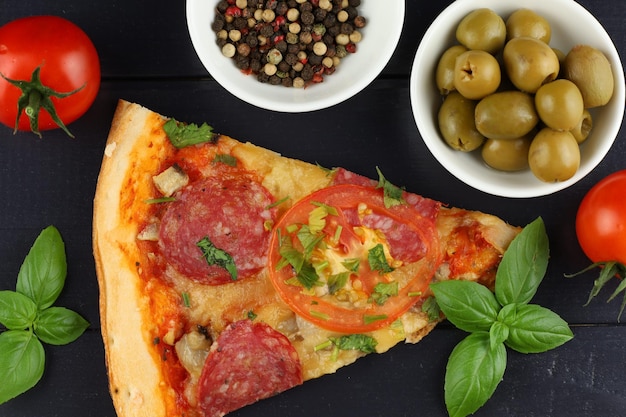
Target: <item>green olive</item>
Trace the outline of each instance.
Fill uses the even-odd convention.
[[[584,109],[583,113],[581,118],[575,127],[570,131],[578,143],[580,144],[585,141],[588,137],[593,127],[593,122],[592,117],[588,109]]]
[[[529,149],[532,138],[528,135],[520,138],[503,140],[495,139],[487,139],[481,149],[481,155],[486,164],[495,169],[509,172],[522,170],[528,167],[528,157]]]
[[[551,36],[551,28],[549,22],[543,17],[530,9],[522,8],[513,12],[506,21],[507,38],[510,39],[518,37],[531,37],[539,40],[547,44],[550,42]]]
[[[504,45],[506,37],[506,27],[502,18],[492,10],[487,8],[480,8],[471,12],[463,18],[457,27],[456,32],[456,37],[458,41],[469,49],[482,50],[494,54],[500,50]]]
[[[570,132],[556,130],[548,128],[544,128],[533,138],[529,151],[529,165],[531,170],[536,177],[542,181],[547,182],[559,182],[567,180],[574,176],[580,165],[580,152],[578,144],[573,136]]]
[[[540,118],[548,127],[558,130],[572,130],[580,121],[584,110],[582,94],[576,85],[572,82],[566,79],[559,79],[545,84],[538,89],[535,96],[535,107]]]
[[[537,125],[539,118],[534,107],[533,98],[528,94],[518,91],[506,91],[492,94],[480,100],[476,107],[475,114],[475,123],[478,131],[487,138],[498,139],[512,139],[521,137],[527,134]]]
[[[558,58],[554,51],[545,43],[536,39],[528,37],[520,37],[512,39],[506,43],[503,53],[504,66],[511,81],[519,90],[534,94],[540,86],[546,83],[554,80],[558,76],[560,67]]]
[[[614,87],[614,80],[610,62],[602,52],[590,46],[584,45],[577,45],[566,55],[563,74],[565,78],[569,79],[577,85],[582,94],[585,108],[590,108],[600,106],[607,104],[613,95]]]
[[[500,67],[498,62],[494,56],[482,50],[468,50],[457,57],[455,62],[454,79],[454,83],[456,90],[468,99],[477,100],[482,98],[496,91],[500,85],[501,77]]]
[[[481,146],[485,138],[477,131],[474,122],[474,114],[476,103],[462,96],[459,92],[453,91],[446,97],[439,110],[438,117],[439,129],[446,143],[454,149],[467,152],[472,151]]]
[[[442,55],[438,63],[436,70],[436,84],[438,89],[442,95],[446,95],[451,91],[455,90],[454,83],[455,66],[456,58],[461,54],[467,51],[467,48],[461,45],[456,45],[447,49]]]

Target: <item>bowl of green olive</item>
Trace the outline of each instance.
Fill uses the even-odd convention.
[[[573,0],[456,0],[435,19],[422,38],[414,59],[410,79],[410,92],[413,115],[421,137],[434,157],[453,175],[468,185],[490,194],[513,198],[528,198],[551,194],[574,184],[594,169],[611,149],[623,121],[625,101],[624,71],[617,50],[606,30],[590,12]]]

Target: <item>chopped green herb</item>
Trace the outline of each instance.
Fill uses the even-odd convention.
[[[347,271],[342,273],[334,274],[329,276],[327,282],[328,288],[331,295],[335,294],[337,291],[345,287],[351,273]]]
[[[235,167],[237,164],[237,160],[234,156],[226,154],[217,154],[214,159],[212,163],[223,163],[230,166]]]
[[[323,230],[326,225],[326,218],[329,212],[323,206],[319,206],[309,212],[308,221],[308,228],[311,234],[318,234]]]
[[[185,292],[184,292],[180,295],[182,296],[183,304],[186,308],[189,308],[191,306],[189,296],[189,294]]]
[[[332,243],[336,246],[339,242],[343,228],[341,225],[337,225],[335,232],[332,238]]]
[[[322,242],[324,238],[324,234],[318,234],[312,231],[308,225],[303,225],[298,232],[297,236],[304,249],[304,255],[305,259],[309,259],[313,250]]]
[[[251,320],[255,320],[257,318],[257,314],[254,311],[250,310],[247,313],[247,318]]]
[[[379,305],[383,305],[389,297],[398,295],[398,282],[382,283],[383,282],[375,284],[374,291],[370,296],[369,302],[374,302]]]
[[[333,346],[333,342],[330,340],[328,340],[324,342],[319,344],[314,347],[314,351],[316,352],[330,347]]]
[[[430,296],[422,303],[421,311],[428,315],[429,322],[434,322],[440,320],[440,309],[438,305],[434,296]]]
[[[288,196],[285,197],[267,206],[266,205],[266,209],[270,209],[276,207],[281,204],[289,200],[291,198]]]
[[[300,270],[296,276],[298,280],[305,288],[310,289],[315,286],[321,285],[319,277],[314,267],[309,262],[305,262]]]
[[[375,322],[378,321],[387,319],[388,316],[383,314],[381,315],[364,315],[363,318],[364,324],[370,324]]]
[[[208,265],[216,265],[227,270],[228,271],[233,281],[237,279],[237,269],[232,256],[225,251],[216,247],[210,240],[208,237],[205,237],[196,244],[200,249],[204,258]]]
[[[383,245],[379,243],[368,251],[368,259],[370,267],[373,271],[378,271],[382,274],[383,273],[388,273],[394,270],[388,263],[385,255]]]
[[[279,248],[279,252],[282,258],[280,262],[277,263],[276,268],[277,271],[290,264],[296,273],[297,273],[301,270],[305,260],[303,254],[292,246],[290,241],[288,239],[284,239],[281,244]]]
[[[212,141],[214,136],[211,127],[205,123],[200,126],[193,124],[187,124],[170,119],[163,125],[163,129],[167,135],[172,145],[179,149],[188,146]]]
[[[405,204],[407,203],[403,198],[403,190],[386,180],[381,171],[377,166],[376,170],[379,176],[379,180],[377,188],[383,188],[384,196],[384,204],[387,208],[398,205]]]
[[[342,264],[347,270],[353,272],[357,272],[359,268],[360,264],[360,259],[358,258],[348,258],[343,261]]]
[[[375,348],[378,342],[372,337],[367,335],[359,334],[354,334],[350,335],[345,335],[338,338],[330,338],[331,342],[341,350],[357,350],[361,351],[365,353],[372,353],[376,351]]]
[[[326,321],[329,320],[329,316],[327,314],[313,310],[310,310],[311,317],[312,316]]]
[[[148,199],[144,201],[147,204],[154,204],[170,202],[176,201],[176,198],[172,197],[159,197],[161,198]]]
[[[336,208],[332,206],[327,205],[327,204],[315,201],[312,201],[311,204],[317,207],[322,208],[326,211],[327,214],[337,216],[338,212]]]

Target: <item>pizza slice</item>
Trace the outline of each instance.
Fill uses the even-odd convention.
[[[216,417],[334,371],[369,353],[383,353],[400,342],[416,343],[442,320],[428,287],[433,280],[468,279],[492,287],[500,258],[519,229],[489,214],[453,208],[395,187],[380,172],[377,182],[340,168],[326,169],[212,132],[210,126],[185,125],[132,103],[120,100],[109,133],[94,201],[93,246],[100,292],[100,311],[111,393],[118,416]]]

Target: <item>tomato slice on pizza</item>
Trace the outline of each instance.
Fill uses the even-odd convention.
[[[297,314],[323,328],[346,333],[358,333],[372,331],[389,325],[427,293],[429,284],[439,263],[439,249],[434,217],[425,217],[417,208],[406,203],[385,206],[383,190],[360,185],[343,184],[328,187],[313,193],[298,202],[285,213],[274,228],[270,245],[268,272],[279,294]]]
[[[488,214],[447,207],[438,202],[395,188],[380,175],[377,182],[340,168],[329,170],[215,133],[208,128],[195,126],[191,141],[173,142],[166,132],[168,119],[136,104],[120,101],[109,133],[94,201],[93,243],[100,294],[102,330],[112,397],[118,417],[145,416],[157,417],[176,416],[217,417],[310,380],[334,372],[367,354],[385,352],[400,342],[417,343],[443,318],[429,309],[434,303],[428,288],[430,280],[469,279],[492,286],[500,257],[519,230]]]

